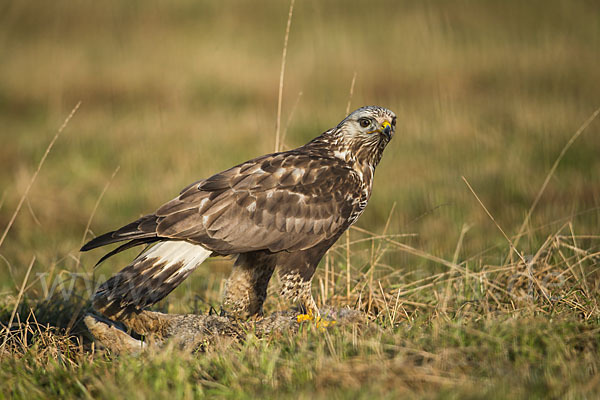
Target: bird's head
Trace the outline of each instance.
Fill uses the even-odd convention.
[[[345,119],[341,121],[333,131],[334,135],[341,140],[337,143],[343,148],[342,152],[349,152],[348,155],[361,164],[367,164],[375,166],[379,163],[384,149],[395,133],[396,115],[390,110],[382,107],[374,106],[366,106],[358,109],[349,114]]]

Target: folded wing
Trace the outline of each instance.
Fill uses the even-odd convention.
[[[131,240],[125,247],[161,240],[183,240],[198,244],[219,254],[232,254],[265,249],[275,252],[285,250],[292,251],[310,248],[324,240],[331,238],[347,227],[349,218],[359,201],[355,196],[361,183],[355,172],[332,158],[326,158],[301,152],[290,152],[264,156],[237,166],[191,185],[184,189],[179,196],[160,207],[154,214],[145,216],[117,230],[98,237],[84,246],[82,251],[118,241]]]

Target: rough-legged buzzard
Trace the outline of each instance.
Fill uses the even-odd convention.
[[[311,293],[311,280],[319,261],[345,230],[355,222],[364,210],[371,195],[374,171],[395,131],[396,117],[391,110],[374,106],[366,106],[354,111],[338,124],[301,147],[288,151],[261,156],[194,183],[182,190],[179,196],[163,205],[158,210],[116,230],[97,237],[83,246],[82,251],[121,241],[128,241],[105,256],[100,261],[123,250],[139,245],[150,245],[127,266],[100,286],[93,299],[95,308],[109,317],[113,317],[140,310],[159,301],[174,289],[208,257],[232,255],[236,258],[232,273],[226,284],[223,309],[242,318],[261,313],[269,281],[276,268],[282,280],[282,295],[287,299],[300,302],[309,317],[318,317],[319,312]]]

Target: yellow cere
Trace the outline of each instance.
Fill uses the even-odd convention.
[[[387,120],[382,123],[380,128],[372,131],[367,132],[370,134],[378,132],[382,132],[384,131],[386,127],[391,126],[390,122],[388,122]]]

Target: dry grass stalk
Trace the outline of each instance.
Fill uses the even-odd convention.
[[[101,201],[113,180],[120,168],[118,165],[116,168],[102,190],[96,201],[96,202],[88,219],[79,247],[83,246],[86,240],[87,234],[89,232],[92,221],[95,214]],[[79,266],[80,262],[81,252],[77,252],[76,261],[76,270]]]
[[[569,149],[578,138],[596,118],[600,113],[600,108],[597,108],[592,114],[579,128],[564,146],[559,155],[554,162],[532,204],[526,215],[524,220],[518,231],[514,244],[517,246],[524,232],[526,227],[529,223],[531,216],[537,205],[549,182],[556,170],[561,160]]]
[[[302,98],[303,93],[304,92],[300,91],[293,106],[287,119],[285,127],[281,136],[280,144],[279,147],[282,151],[285,147],[285,141],[289,127],[299,104],[301,98]]]
[[[295,0],[291,0],[290,5],[284,40],[284,44],[282,54],[280,75],[279,82],[278,102],[276,123],[275,142],[275,152],[280,151],[280,131],[281,121],[282,101],[284,80],[286,59],[287,55],[287,50],[289,35],[293,13],[294,6]]]
[[[7,342],[11,327],[14,320],[15,316],[26,286],[32,268],[35,262],[36,257],[33,256],[28,268],[22,284],[18,294],[17,299],[10,318],[8,323],[5,329],[5,332],[3,340],[2,345],[0,345],[0,360],[4,354],[5,350],[5,346]]]
[[[347,284],[346,289],[347,296],[349,299],[350,295],[351,269],[350,258],[350,230],[347,230],[345,235],[346,243],[346,271],[347,269],[346,284]],[[348,115],[350,111],[350,108],[353,95],[357,74],[358,73],[354,72],[349,92],[349,96],[345,114]]]
[[[345,114],[348,115],[350,111],[351,103],[354,91],[357,74],[356,70],[353,75],[349,92],[349,96],[346,108],[346,110]]]
[[[497,222],[487,208],[483,203],[464,176],[462,178],[478,202],[495,225],[507,241],[510,247],[510,250],[516,254],[523,263],[523,264],[527,264],[527,262],[520,252],[516,248],[511,240]],[[544,289],[539,282],[534,278],[536,276],[530,275],[534,283],[539,287],[547,301],[550,302],[550,300],[547,295]]]
[[[79,101],[72,110],[58,130],[50,142],[45,151],[39,163],[37,168],[29,182],[23,194],[20,199],[18,204],[7,225],[0,239],[0,247],[1,247],[20,210],[44,163],[54,144],[73,116],[78,109],[81,104],[81,101]]]

